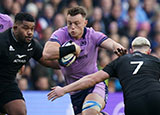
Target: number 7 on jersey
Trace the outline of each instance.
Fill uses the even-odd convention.
[[[133,75],[136,74],[137,74],[137,73],[143,64],[145,62],[141,61],[131,61],[130,64],[138,64],[133,73]]]

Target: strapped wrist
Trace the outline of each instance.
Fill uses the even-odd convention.
[[[75,45],[69,45],[71,46],[60,47],[59,50],[59,57],[61,58],[67,55],[68,54],[72,53],[76,51]]]

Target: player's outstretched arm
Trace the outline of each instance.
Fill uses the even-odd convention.
[[[47,60],[51,60],[58,59],[72,52],[73,49],[73,53],[76,53],[74,54],[78,57],[80,53],[81,49],[80,46],[73,42],[72,43],[73,45],[71,46],[75,48],[72,49],[70,46],[61,47],[61,45],[57,42],[47,41],[44,48],[43,53],[43,57]]]
[[[47,41],[44,47],[43,54],[44,59],[48,60],[59,59],[59,50],[60,44],[57,42]]]
[[[121,45],[110,38],[106,39],[106,40],[102,42],[101,47],[105,48],[106,49],[114,51],[114,52],[117,56],[121,56],[127,53],[126,47],[125,49],[122,45]]]
[[[48,100],[52,100],[51,101],[55,100],[55,99],[60,97],[67,93],[74,91],[86,89],[93,86],[98,83],[105,80],[105,79],[109,78],[109,74],[105,72],[102,70],[98,71],[98,72],[85,76],[79,80],[75,82],[64,87],[61,87],[57,86],[52,88],[52,91],[49,92],[47,96],[48,96]]]
[[[41,65],[52,68],[53,69],[60,69],[59,63],[58,60],[47,60],[43,58],[45,57],[41,57],[39,61],[38,61]]]

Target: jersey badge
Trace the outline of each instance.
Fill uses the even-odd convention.
[[[15,48],[14,50],[13,46],[10,45],[9,47],[9,51],[15,51]]]
[[[29,49],[26,50],[29,51],[33,50],[33,48],[29,48]]]
[[[21,55],[17,54],[16,56],[19,58],[22,58],[27,56],[25,55]]]
[[[28,46],[29,48],[31,45],[31,43],[29,43]]]

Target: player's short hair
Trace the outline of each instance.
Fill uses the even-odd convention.
[[[17,13],[15,17],[15,22],[20,21],[20,22],[24,21],[35,22],[35,20],[33,16],[28,13],[20,12],[21,13]]]
[[[68,10],[67,15],[69,15],[74,16],[80,14],[81,14],[85,19],[87,15],[86,10],[84,7],[80,6],[75,6],[77,7],[73,7]]]
[[[136,37],[132,42],[132,47],[141,47],[146,46],[151,47],[151,45],[148,39],[144,37]]]

